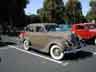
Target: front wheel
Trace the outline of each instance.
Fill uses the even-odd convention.
[[[53,45],[50,49],[50,54],[53,59],[59,60],[63,59],[64,55],[64,53],[58,45]]]

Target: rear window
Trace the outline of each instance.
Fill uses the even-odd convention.
[[[34,31],[33,27],[25,27],[24,30],[25,31],[33,32]]]
[[[36,28],[36,32],[45,32],[44,28],[41,26],[37,26]]]

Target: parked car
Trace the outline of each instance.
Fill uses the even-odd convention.
[[[56,31],[57,25],[54,23],[42,23],[44,24],[40,23],[42,24],[29,24],[29,25],[25,27],[25,31],[23,32],[21,32],[21,36],[23,39],[23,41],[24,49],[27,50],[30,48],[34,48],[35,49],[43,52],[48,53],[52,56],[51,57],[57,60],[59,60],[63,59],[65,53],[69,53],[71,52],[78,51],[79,49],[79,43],[77,42],[74,44],[72,41],[73,37],[72,39],[72,35],[71,31],[67,31],[63,32],[64,31],[60,32]],[[74,38],[75,40],[75,37]]]
[[[72,27],[71,31],[81,40],[87,41],[91,41],[92,42],[96,45],[96,24],[94,23],[79,23],[81,24],[76,24],[72,25]]]

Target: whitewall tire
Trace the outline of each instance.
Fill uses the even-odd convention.
[[[50,49],[50,54],[52,58],[56,60],[60,60],[63,59],[64,55],[64,53],[58,45],[53,45]]]
[[[23,45],[23,46],[25,50],[29,50],[30,46],[30,42],[28,40],[24,40]]]

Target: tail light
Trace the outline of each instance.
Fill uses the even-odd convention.
[[[28,35],[27,32],[20,32],[19,36],[20,38]]]
[[[22,38],[23,36],[23,32],[20,32],[19,37]]]

